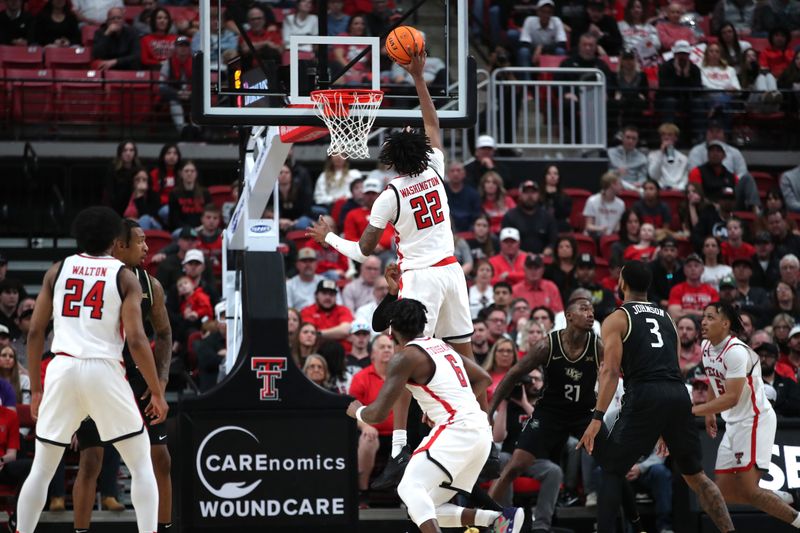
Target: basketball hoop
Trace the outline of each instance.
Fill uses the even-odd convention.
[[[384,91],[376,90],[342,89],[312,91],[310,97],[316,105],[316,115],[324,122],[328,129],[331,137],[331,144],[327,151],[328,155],[338,155],[345,158],[360,159],[368,158],[367,137],[382,101]]]
[[[289,126],[281,125],[279,128],[279,134],[282,142],[287,143],[301,143],[314,141],[328,135],[327,128],[312,126]],[[310,108],[315,107],[313,104],[290,104],[288,108]]]

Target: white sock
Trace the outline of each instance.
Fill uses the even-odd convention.
[[[795,518],[791,524],[793,526],[796,528],[800,528],[800,513],[798,513],[795,517]]]
[[[136,436],[113,443],[131,473],[131,498],[136,516],[139,532],[156,532],[158,527],[158,489],[150,455],[150,444],[146,431]]]
[[[500,512],[480,509],[477,508],[475,518],[475,525],[481,527],[489,527],[501,514]]]
[[[35,444],[35,453],[31,470],[23,485],[18,498],[17,517],[17,531],[23,533],[32,533],[36,527],[45,504],[49,484],[59,464],[64,453],[64,448],[56,445],[44,443],[38,440]]]
[[[392,444],[391,457],[394,458],[398,456],[401,452],[403,447],[407,444],[407,430],[394,430],[392,436]]]
[[[446,503],[436,508],[436,518],[439,526],[446,528],[458,528],[462,526],[462,515],[464,508],[452,504]]]

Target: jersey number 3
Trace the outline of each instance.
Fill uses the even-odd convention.
[[[81,306],[86,307],[91,309],[90,318],[98,320],[102,319],[103,298],[105,286],[105,281],[96,281],[84,298],[84,280],[77,278],[68,278],[65,283],[65,294],[63,299],[62,316],[75,318],[79,317]]]
[[[646,318],[645,321],[652,326],[649,331],[655,336],[656,340],[651,343],[651,347],[655,348],[659,348],[664,346],[663,339],[659,330],[659,324],[657,320],[653,318]]]
[[[450,363],[453,368],[458,379],[462,387],[468,387],[468,383],[462,370],[458,365],[456,360],[454,356],[450,354],[447,354],[443,357]]]
[[[417,230],[425,229],[444,221],[444,217],[441,207],[441,202],[438,191],[433,190],[424,195],[414,197],[409,200],[415,219]]]

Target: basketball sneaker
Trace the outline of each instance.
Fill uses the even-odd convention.
[[[491,526],[490,533],[519,533],[522,528],[524,521],[524,511],[522,508],[514,507],[507,507],[503,509],[502,514],[495,520]]]
[[[392,488],[398,485],[401,480],[406,467],[412,455],[409,448],[406,445],[397,456],[389,459],[384,469],[379,476],[374,479],[370,486],[371,490],[384,490]]]

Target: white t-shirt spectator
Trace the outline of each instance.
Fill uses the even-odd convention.
[[[685,190],[688,183],[688,157],[677,150],[674,150],[673,162],[669,162],[665,153],[661,150],[656,149],[649,152],[648,157],[648,172],[650,177],[658,182],[661,187],[665,189]]]
[[[595,225],[600,226],[604,228],[603,235],[610,235],[615,231],[625,209],[625,204],[623,200],[616,196],[611,202],[603,202],[602,191],[589,197],[585,205],[583,212],[583,217],[593,217]]]
[[[493,287],[489,284],[484,292],[480,291],[477,285],[472,285],[468,290],[470,313],[473,320],[477,318],[480,311],[486,307],[494,303],[493,296]]]
[[[661,45],[657,29],[652,24],[641,24],[631,25],[623,20],[618,22],[618,26],[623,39],[625,48],[633,50],[636,54],[642,66],[650,66],[658,64],[659,56],[659,51]]]
[[[541,28],[539,16],[529,16],[524,21],[520,36],[520,42],[529,43],[535,47],[540,45],[544,46],[553,45],[560,42],[566,42],[567,38],[563,23],[560,18],[555,16],[551,17],[547,28]]]
[[[346,176],[342,177],[340,172],[337,172],[333,181],[329,186],[324,172],[320,174],[316,182],[314,192],[314,203],[322,205],[329,205],[341,198],[345,198],[349,199],[351,196],[350,189],[350,185],[353,181],[361,176],[361,172],[357,170],[350,170]]]
[[[740,90],[741,86],[738,77],[734,68],[729,66],[725,67],[700,66],[703,86],[708,89],[723,90],[729,90],[731,89]]]
[[[284,20],[282,24],[282,36],[288,51],[290,36],[294,35],[313,36],[318,35],[318,15],[310,14],[302,21],[298,19],[296,14],[290,14]],[[313,52],[312,45],[306,44],[298,46],[298,50],[306,52]]]
[[[315,294],[318,283],[324,278],[320,274],[316,274],[311,282],[305,282],[297,275],[289,279],[286,284],[287,302],[287,307],[300,310],[315,302]]]
[[[115,7],[124,8],[124,4],[122,0],[73,0],[72,5],[74,12],[88,19],[102,23],[107,20],[108,10]]]
[[[723,264],[719,264],[713,267],[707,266],[709,265],[704,266],[704,270],[700,281],[711,286],[716,290],[719,291],[719,283],[723,277],[732,275],[732,269],[730,266]]]

